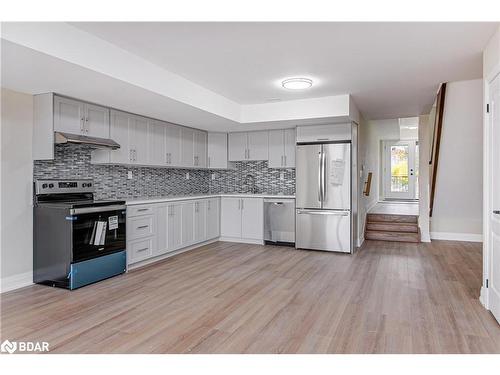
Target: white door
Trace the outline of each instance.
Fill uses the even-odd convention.
[[[284,161],[284,154],[285,150],[284,143],[284,130],[270,130],[269,133],[269,144],[268,167],[271,168],[281,168],[285,166]]]
[[[110,136],[109,109],[107,108],[90,104],[85,104],[85,121],[84,128],[85,134],[92,137],[105,138],[109,138]]]
[[[416,152],[415,154],[416,145],[416,141],[384,141],[384,198],[393,199],[416,199]]]
[[[260,131],[256,132],[248,132],[248,141],[247,160],[268,160],[268,131]]]
[[[227,168],[228,164],[227,145],[227,133],[208,133],[208,168]]]
[[[284,162],[284,166],[288,168],[295,168],[295,156],[296,140],[295,129],[284,129],[284,145],[285,149]]]
[[[172,203],[168,205],[167,232],[167,243],[168,251],[172,251],[178,249],[182,246],[182,213],[181,211],[182,207],[182,203]]]
[[[202,242],[206,240],[206,222],[207,200],[201,200],[194,202],[194,242],[197,243]]]
[[[166,133],[166,141],[167,165],[174,166],[180,166],[181,150],[181,127],[176,125],[171,124],[167,124]]]
[[[148,161],[148,119],[134,115],[133,119],[134,123],[132,137],[131,135],[130,141],[133,152],[133,163],[141,165],[147,165]]]
[[[229,133],[228,138],[229,149],[228,153],[230,161],[243,161],[247,159],[246,154],[247,156],[247,133],[241,132],[236,133]]]
[[[221,198],[221,236],[226,237],[241,238],[242,229],[241,222],[241,198]]]
[[[184,167],[194,167],[194,130],[189,128],[181,128],[181,165]]]
[[[500,75],[498,75],[490,85],[489,96],[489,104],[490,110],[489,121],[489,125],[491,133],[490,142],[490,184],[489,191],[492,210],[490,214],[490,235],[489,242],[490,246],[489,257],[489,270],[488,293],[489,308],[499,323],[500,321],[500,192],[500,147],[498,146],[500,143]]]
[[[119,149],[110,151],[110,162],[118,164],[130,164],[133,160],[129,142],[129,132],[133,125],[131,115],[123,112],[111,111],[111,117],[110,138],[117,142],[120,146]]]
[[[161,166],[165,166],[167,157],[166,154],[166,124],[161,122],[155,121],[150,121],[148,129],[148,165]]]
[[[206,222],[207,224],[207,239],[212,239],[220,236],[220,227],[219,204],[219,198],[214,198],[216,199],[211,199],[207,200]]]
[[[186,202],[182,203],[182,209],[181,207],[182,215],[182,246],[184,247],[193,244],[194,240],[194,202],[190,201],[191,202]]]
[[[263,240],[263,200],[259,198],[242,198],[241,207],[242,217],[241,221],[242,225],[242,238],[259,240]]]
[[[84,104],[74,100],[55,96],[54,101],[54,130],[57,131],[73,134],[84,134],[84,121],[85,117],[84,108]]]

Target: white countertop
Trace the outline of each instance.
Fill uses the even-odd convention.
[[[260,194],[242,193],[223,193],[221,194],[208,194],[186,195],[177,195],[154,197],[125,198],[126,204],[131,205],[148,204],[165,202],[172,201],[176,201],[191,200],[207,198],[220,197],[229,197],[252,198],[265,198],[288,199],[295,199],[295,195],[269,194],[264,193]]]

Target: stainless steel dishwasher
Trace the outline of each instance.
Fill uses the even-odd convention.
[[[287,198],[269,198],[264,200],[264,240],[266,244],[293,246],[295,245],[295,200]]]

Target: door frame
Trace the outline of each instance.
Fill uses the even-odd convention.
[[[383,199],[393,199],[412,200],[416,199],[416,180],[415,175],[417,167],[416,162],[416,150],[417,140],[382,140],[382,168],[381,179]],[[388,151],[388,147],[399,144],[407,144],[409,148],[408,160],[409,176],[409,189],[408,193],[390,193],[390,154]]]
[[[483,84],[483,109],[484,113],[483,120],[483,272],[482,285],[479,300],[484,307],[489,310],[490,306],[489,295],[489,290],[487,284],[491,274],[490,269],[492,267],[491,260],[492,256],[490,214],[493,209],[491,197],[492,191],[491,185],[492,179],[491,169],[492,165],[491,160],[493,156],[490,144],[490,138],[492,134],[492,129],[490,125],[490,113],[487,112],[487,106],[490,101],[490,90],[492,82],[500,75],[500,62],[484,77]]]

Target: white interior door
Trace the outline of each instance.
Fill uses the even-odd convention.
[[[416,199],[416,176],[417,172],[416,167],[416,141],[385,141],[383,149],[384,162],[383,165],[383,171],[384,199]]]
[[[500,147],[497,146],[500,144],[500,75],[498,75],[490,85],[489,96],[489,103],[490,109],[489,124],[491,132],[490,143],[489,147],[490,151],[490,182],[489,193],[492,210],[489,216],[490,218],[490,235],[489,242],[490,246],[489,257],[489,279],[488,283],[489,309],[500,323],[500,194],[498,193],[500,190]]]

